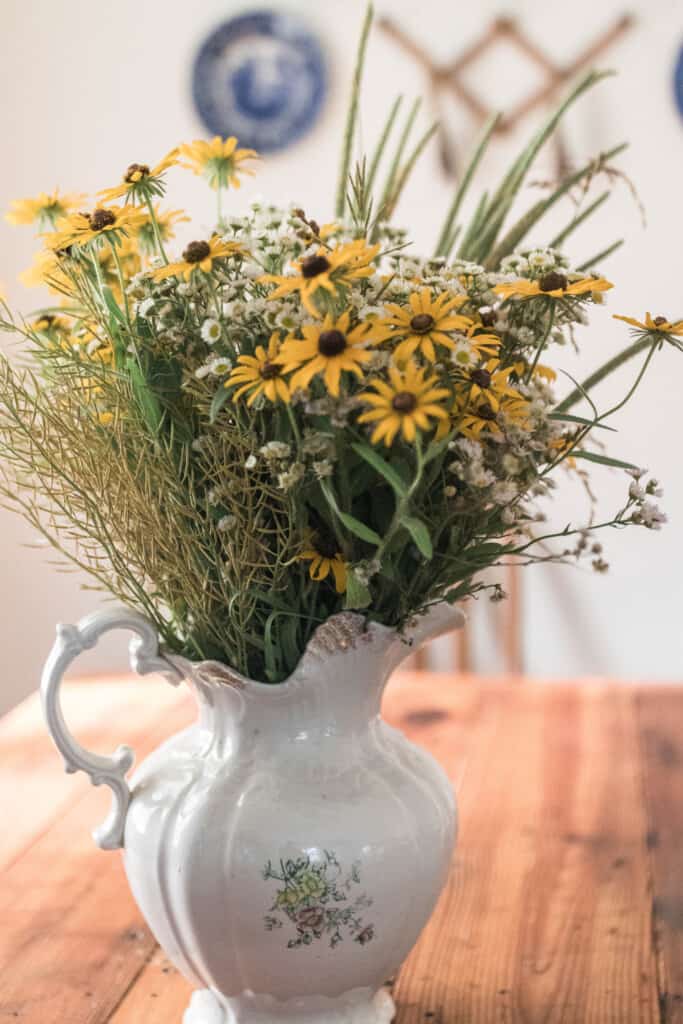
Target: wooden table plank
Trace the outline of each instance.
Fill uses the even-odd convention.
[[[450,1024],[501,1021],[537,1022],[659,1021],[655,976],[648,924],[648,878],[631,693],[614,689],[541,688],[524,685],[498,694],[499,716],[477,744],[460,791],[462,830],[455,861],[455,874],[435,915],[401,974],[397,990],[400,1024],[424,1024],[425,1011]]]
[[[427,675],[407,675],[391,684],[385,716],[438,756],[459,791],[461,832],[452,878],[435,915],[397,981],[398,1024],[648,1024],[672,1021],[681,1024],[683,905],[679,861],[683,843],[683,697],[672,691],[662,709],[661,690],[614,686],[498,685]],[[41,726],[37,708],[28,706],[0,724],[0,764],[8,748],[15,787],[28,771],[40,826],[31,833],[29,813],[24,816],[29,845],[5,871],[0,893],[0,1021],[18,1016],[24,1024],[178,1024],[189,996],[189,986],[156,949],[128,892],[119,857],[95,850],[88,834],[103,814],[103,795],[81,783],[76,798],[65,797],[75,779],[61,779],[59,759],[44,746],[34,765],[24,752]],[[133,709],[106,704],[96,683],[82,700],[80,736],[98,739],[105,750],[136,736],[141,756],[184,722],[191,711],[171,692],[170,710],[159,719],[159,691],[138,680]],[[58,798],[56,815],[40,799],[41,778]],[[5,775],[0,794],[12,796],[11,779]]]
[[[67,775],[62,769],[62,762],[46,730],[37,696],[20,705],[0,720],[0,744],[2,771],[0,775],[0,805],[11,817],[11,827],[0,830],[0,871],[4,868],[55,820],[62,815],[89,790],[90,784],[84,775]],[[161,728],[161,735],[180,727],[191,714],[191,701],[186,694],[171,687],[161,679],[103,678],[96,681],[96,699],[90,694],[86,681],[66,684],[63,693],[69,727],[86,748],[109,755],[124,740],[140,754],[151,748],[144,740],[152,730]],[[181,721],[175,717],[174,708],[182,704]],[[110,792],[106,789],[101,798],[103,808]],[[21,786],[21,799],[17,800],[17,786]],[[163,721],[168,713],[168,725]]]
[[[651,693],[644,689],[638,695],[638,713],[643,762],[643,780],[648,819],[647,843],[651,865],[652,881],[651,924],[657,962],[661,1020],[675,1024],[683,1024],[683,696],[679,689],[671,688]]]
[[[104,1024],[154,951],[155,944],[142,921],[126,883],[119,855],[98,851],[91,838],[91,829],[101,821],[110,794],[106,789],[101,792],[72,779],[75,796],[69,806],[41,805],[36,816],[51,823],[4,872],[0,895],[0,1014],[27,1022],[82,1024]],[[179,695],[159,714],[160,683],[138,680],[141,696],[132,697],[136,717],[114,723],[118,743],[124,736],[136,742],[141,758],[156,747],[165,737],[183,727],[192,716],[192,703]],[[111,721],[111,704],[99,699],[101,722]],[[63,771],[59,757],[53,757],[48,770],[57,775]],[[83,686],[82,702],[97,701],[98,693],[88,694]],[[16,777],[17,793],[22,780]]]

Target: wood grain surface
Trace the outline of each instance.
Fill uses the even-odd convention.
[[[460,836],[450,881],[428,927],[392,986],[401,1024],[683,1024],[683,688],[593,682],[508,684],[416,672],[400,675],[391,683],[385,703],[385,717],[439,758],[460,798]],[[105,815],[110,794],[92,788],[83,776],[67,776],[45,732],[37,700],[33,697],[0,721],[0,871],[0,1024],[179,1024],[191,990],[154,944],[128,891],[119,855],[97,851],[89,834]],[[80,740],[106,754],[124,740],[142,757],[193,718],[192,700],[158,681],[101,679],[67,685],[67,716]]]

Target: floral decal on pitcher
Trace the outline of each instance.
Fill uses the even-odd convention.
[[[354,897],[354,888],[360,884],[359,862],[354,862],[346,876],[334,853],[324,851],[324,860],[315,861],[308,857],[280,860],[278,868],[269,860],[263,871],[264,879],[277,881],[280,885],[264,922],[266,929],[271,931],[284,927],[289,921],[295,932],[286,944],[289,949],[312,944],[314,940],[329,939],[330,948],[336,947],[346,936],[364,946],[374,938],[374,926],[363,921],[362,912],[374,903],[364,892]]]

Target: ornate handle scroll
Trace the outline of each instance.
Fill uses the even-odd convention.
[[[99,848],[110,850],[122,847],[125,820],[130,800],[130,790],[125,776],[135,760],[131,747],[121,745],[110,758],[87,751],[79,745],[69,731],[63,717],[60,700],[60,689],[64,673],[80,653],[95,646],[101,636],[114,629],[129,630],[135,634],[129,645],[130,666],[139,674],[159,672],[175,686],[182,680],[181,674],[158,650],[158,639],[155,629],[148,620],[136,612],[121,608],[93,613],[81,619],[77,626],[61,624],[57,626],[57,638],[43,669],[41,684],[41,695],[44,713],[50,734],[63,757],[67,772],[85,771],[89,776],[93,785],[107,784],[113,792],[113,804],[107,819],[92,835]]]

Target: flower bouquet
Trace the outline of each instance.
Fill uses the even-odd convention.
[[[574,232],[602,203],[582,198],[623,147],[618,145],[565,176],[515,221],[509,216],[534,160],[567,108],[603,77],[588,73],[526,147],[495,190],[482,194],[466,221],[461,216],[496,122],[489,124],[455,192],[431,256],[416,254],[393,216],[410,175],[435,128],[411,144],[416,109],[399,132],[400,99],[393,105],[374,152],[351,166],[369,16],[362,34],[332,217],[296,205],[283,209],[257,202],[245,217],[232,214],[229,192],[257,168],[257,156],[230,138],[179,145],[155,165],[135,163],[92,201],[56,192],[13,204],[10,220],[39,222],[43,245],[27,280],[47,284],[54,300],[28,321],[15,320],[5,306],[1,326],[29,342],[24,366],[0,360],[0,490],[57,550],[132,611],[124,621],[149,645],[139,612],[160,637],[166,670],[189,678],[218,723],[223,691],[237,694],[278,749],[278,735],[297,736],[316,714],[353,732],[351,714],[324,702],[348,701],[367,725],[377,708],[386,667],[399,661],[401,646],[443,628],[442,612],[485,590],[504,596],[482,573],[505,562],[570,561],[586,555],[598,571],[607,567],[593,532],[629,526],[657,529],[665,518],[653,502],[660,485],[606,447],[608,421],[632,396],[659,348],[683,345],[683,320],[623,317],[634,333],[627,347],[581,383],[560,375],[563,352],[613,285],[600,271],[618,242],[576,267],[570,255]],[[135,789],[124,840],[133,888],[155,931],[186,972],[212,993],[220,1012],[247,990],[282,1000],[342,997],[360,987],[374,992],[385,970],[408,951],[393,933],[386,886],[402,877],[385,859],[382,880],[363,864],[382,813],[377,781],[368,784],[362,821],[348,821],[349,791],[341,798],[342,839],[319,835],[310,777],[303,771],[289,782],[307,811],[273,832],[259,859],[284,886],[273,909],[272,891],[258,897],[254,928],[270,913],[267,941],[274,943],[297,863],[327,880],[335,865],[362,888],[366,937],[385,951],[374,973],[359,960],[336,975],[331,951],[311,982],[292,984],[287,959],[321,938],[327,911],[313,892],[290,905],[307,919],[258,977],[217,965],[208,952],[190,962],[172,937],[141,850],[150,840],[136,831]],[[560,471],[576,475],[593,494],[587,471],[608,466],[628,473],[623,504],[608,517],[544,533],[542,508]],[[187,214],[164,205],[170,178],[182,168],[204,176],[218,199],[213,233],[193,233],[177,252],[172,240]],[[416,926],[404,929],[409,948],[437,894],[452,839],[438,815],[424,822],[408,794],[406,818],[436,853],[415,901]],[[643,361],[621,402],[601,411],[592,398],[593,387],[639,352]],[[547,245],[525,243],[544,215],[573,191],[583,202]],[[394,652],[367,670],[355,657],[381,649]],[[120,844],[129,793],[107,838]],[[309,753],[324,777],[327,754],[321,738]],[[204,875],[220,889],[222,876],[214,863],[203,863]],[[443,780],[433,778],[435,807],[444,801]],[[201,757],[197,747],[180,745],[176,756]],[[109,765],[112,787],[125,768]],[[84,628],[69,649],[88,645]],[[46,683],[49,692],[59,674],[53,664]],[[287,859],[280,845],[298,848]]]

